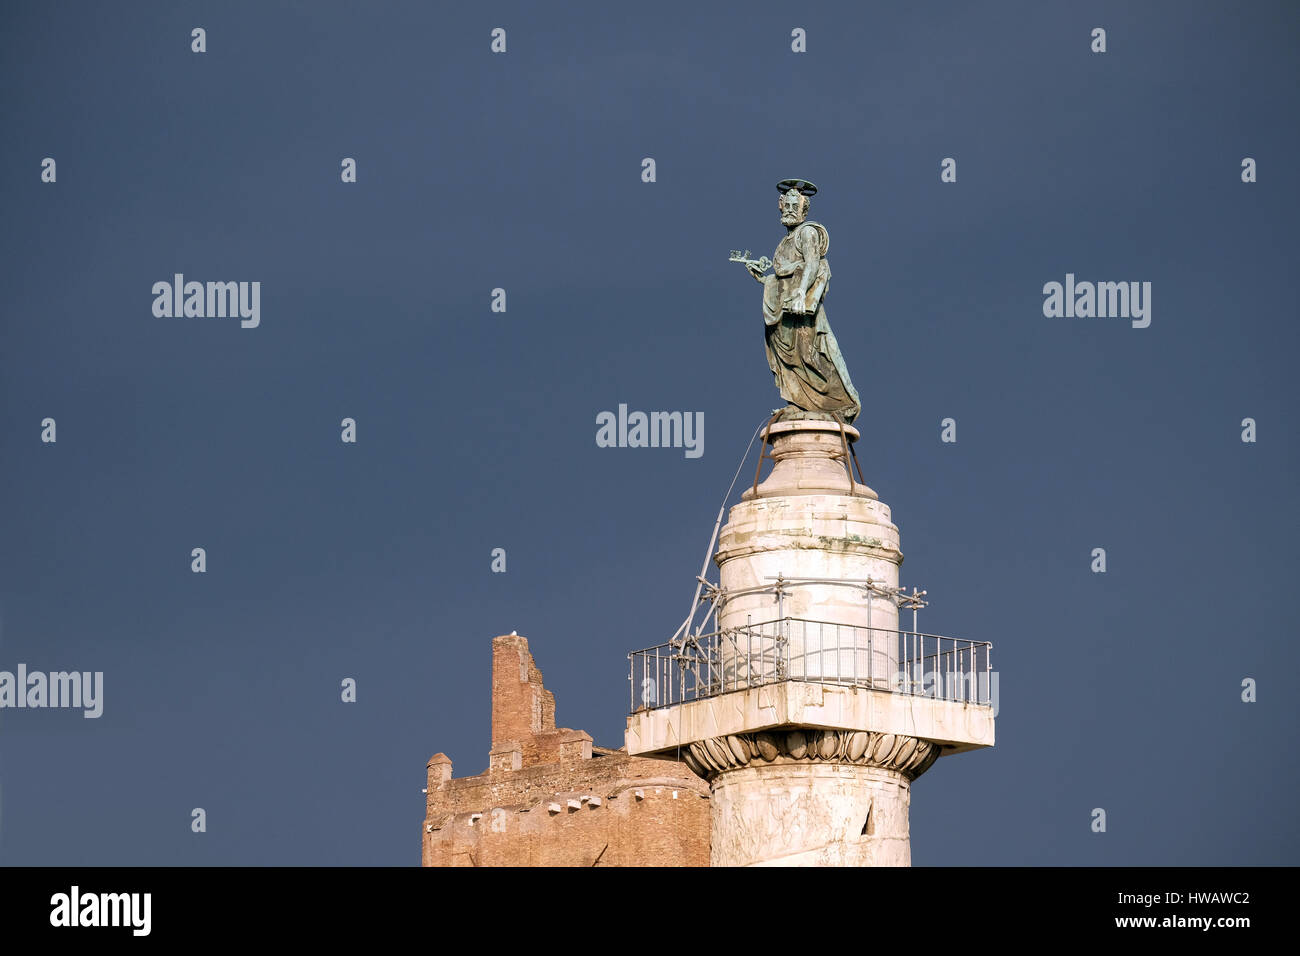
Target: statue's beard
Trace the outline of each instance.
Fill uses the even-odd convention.
[[[783,215],[781,220],[783,224],[788,226],[797,224],[802,220],[802,216],[796,213],[788,213]]]

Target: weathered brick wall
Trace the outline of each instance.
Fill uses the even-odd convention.
[[[538,734],[555,730],[555,708],[553,695],[544,689],[541,673],[528,650],[527,639],[517,635],[495,637],[493,642],[492,701],[492,749],[497,750],[502,743],[529,739]]]
[[[450,782],[460,786],[433,802],[424,833],[423,864],[429,866],[708,866],[710,851],[709,787],[676,762],[618,756],[583,761],[587,766],[559,764],[501,776],[508,779],[472,778]]]
[[[427,866],[708,866],[710,851],[709,786],[678,761],[627,756],[624,752],[594,748],[585,732],[554,727],[554,697],[545,690],[524,638],[512,634],[493,640],[493,736],[489,770],[475,777],[453,779],[451,760],[438,753],[428,764],[427,814],[424,824],[422,862]]]

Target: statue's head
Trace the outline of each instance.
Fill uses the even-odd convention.
[[[788,227],[796,226],[807,218],[811,198],[817,190],[815,185],[805,180],[797,179],[786,179],[776,185],[780,194],[779,207],[782,224]]]
[[[779,200],[779,207],[782,225],[791,226],[800,224],[806,219],[810,203],[809,198],[800,194],[797,190],[791,189],[782,195]]]

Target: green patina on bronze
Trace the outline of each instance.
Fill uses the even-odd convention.
[[[817,191],[813,183],[798,179],[778,182],[780,216],[788,232],[778,245],[771,261],[773,273],[765,276],[766,258],[754,261],[733,251],[731,261],[740,261],[764,287],[763,307],[768,364],[781,395],[789,404],[777,420],[824,419],[852,423],[861,410],[861,404],[828,321],[823,302],[831,275],[827,259],[829,236],[825,226],[807,219],[810,199]]]

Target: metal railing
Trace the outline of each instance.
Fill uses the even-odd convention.
[[[739,690],[787,680],[866,687],[893,693],[991,706],[991,644],[917,632],[848,625],[789,617],[724,629],[629,653],[630,712],[659,708]]]

